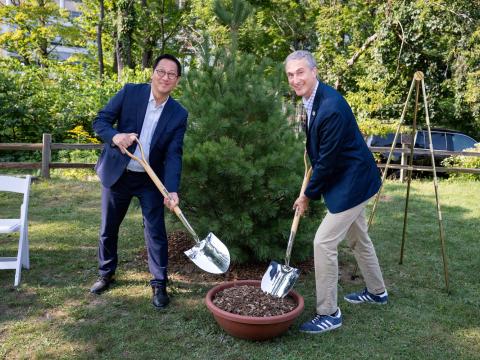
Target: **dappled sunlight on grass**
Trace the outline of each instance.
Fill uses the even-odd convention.
[[[223,280],[203,273],[190,263],[169,273],[170,307],[158,312],[151,304],[152,293],[147,262],[143,254],[145,250],[140,210],[132,205],[121,228],[119,243],[119,263],[116,282],[108,292],[99,296],[88,293],[98,275],[97,258],[100,189],[98,183],[69,182],[56,179],[50,182],[33,183],[30,225],[30,241],[31,269],[22,271],[21,287],[13,289],[14,271],[0,271],[0,358],[12,359],[19,358],[163,358],[162,349],[168,345],[167,357],[174,359],[186,357],[193,359],[227,358],[232,359],[294,359],[348,357],[361,351],[361,357],[414,358],[424,355],[437,359],[476,358],[480,352],[480,331],[478,326],[479,262],[480,245],[478,238],[480,219],[478,203],[480,183],[459,184],[440,183],[440,198],[446,226],[446,243],[452,292],[449,296],[445,292],[433,187],[431,183],[414,181],[412,185],[405,251],[404,265],[398,264],[402,231],[406,185],[396,182],[387,183],[370,232],[377,251],[391,299],[388,305],[381,308],[356,306],[342,302],[342,295],[364,287],[361,277],[354,281],[348,280],[355,263],[350,250],[342,243],[339,256],[343,273],[339,288],[339,304],[344,314],[344,324],[340,330],[327,334],[317,341],[298,332],[298,324],[309,319],[315,308],[314,273],[303,274],[294,288],[305,298],[305,310],[293,327],[282,337],[263,343],[255,343],[232,338],[220,329],[203,302],[209,289]],[[0,236],[1,252],[15,250],[17,238]],[[0,210],[0,214],[18,207],[8,200]],[[169,214],[170,228],[178,228],[178,221]],[[305,221],[320,221],[306,217]]]
[[[183,303],[182,306],[185,306],[189,308],[193,308],[204,305],[204,300],[199,298],[192,299],[194,298],[190,298],[183,301],[181,302]]]
[[[464,347],[480,355],[480,327],[476,326],[478,327],[474,327],[463,329],[458,330],[454,332],[454,337],[459,346]]]
[[[76,355],[91,352],[88,344],[82,344],[74,339],[65,339],[63,335],[62,326],[74,326],[74,320],[70,317],[70,313],[62,308],[56,308],[26,317],[21,320],[17,319],[13,319],[2,324],[6,328],[8,328],[8,336],[0,349],[0,354],[12,352],[21,355],[21,358],[67,358]]]
[[[466,221],[477,220],[480,216],[480,204],[477,204],[477,209],[471,209],[471,211],[465,212],[462,214],[461,219],[465,220]],[[477,229],[480,229],[480,225],[478,222],[471,225],[474,226],[476,225]]]
[[[137,301],[144,301],[150,298],[152,293],[151,287],[146,285],[140,286],[124,286],[121,284],[115,284],[117,285],[112,285],[111,289],[106,293],[101,295],[108,299],[110,301],[120,300]]]

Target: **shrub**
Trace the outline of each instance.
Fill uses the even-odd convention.
[[[214,56],[205,55],[199,69],[190,71],[186,80],[182,101],[189,111],[189,127],[185,141],[184,168],[182,184],[182,194],[194,227],[198,229],[200,237],[212,231],[227,245],[235,262],[244,262],[258,260],[283,259],[293,217],[292,205],[299,192],[303,176],[303,142],[297,138],[287,121],[287,115],[282,109],[281,84],[280,69],[272,67],[267,59],[256,65],[253,56],[242,54],[237,56],[226,51],[220,51]],[[298,259],[304,259],[310,255],[313,229],[318,223],[302,221],[302,229],[297,237],[293,255]]]
[[[75,149],[73,150],[59,150],[56,156],[58,161],[66,163],[96,163],[100,152],[99,150],[89,150]],[[93,169],[74,169],[53,169],[51,172],[53,176],[58,175],[67,178],[82,180],[88,180],[97,178]],[[66,142],[75,143],[87,143],[96,144],[100,143],[97,139],[93,137],[81,126],[76,126],[74,129],[67,131],[71,139],[66,140]]]
[[[454,167],[469,168],[480,169],[480,157],[468,156],[451,156],[442,161],[442,165],[448,167]],[[453,172],[449,174],[449,179],[458,179],[473,180],[480,181],[480,174],[460,173]],[[476,152],[480,153],[480,143],[477,143],[474,148],[463,150],[469,152]]]

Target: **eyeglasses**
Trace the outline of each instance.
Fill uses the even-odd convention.
[[[165,70],[161,69],[156,69],[155,71],[159,78],[163,78],[166,74],[169,80],[173,80],[177,78],[179,76],[175,73],[171,72],[166,72]]]

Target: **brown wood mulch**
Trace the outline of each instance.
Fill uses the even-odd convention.
[[[229,270],[224,274],[209,274],[196,267],[184,253],[196,244],[189,234],[181,230],[172,232],[168,235],[169,257],[169,273],[175,273],[181,276],[188,276],[194,281],[196,280],[209,282],[210,281],[218,282],[223,281],[230,281],[243,279],[256,280],[260,280],[268,267],[269,262],[262,263],[240,264],[231,263]],[[295,267],[300,268],[302,274],[306,274],[314,270],[313,263],[313,259],[295,265]]]
[[[181,281],[190,282],[217,283],[226,281],[243,280],[261,280],[270,262],[245,264],[239,264],[231,263],[230,267],[225,274],[212,274],[205,272],[197,267],[183,252],[195,246],[195,242],[187,232],[182,230],[173,231],[168,234],[169,262],[168,268],[170,276],[174,277]],[[360,283],[359,279],[353,281],[350,277],[354,267],[355,263],[343,264],[342,259],[338,259],[342,282],[349,282]],[[311,259],[298,263],[296,262],[290,265],[300,269],[302,277],[310,273],[314,272],[313,256]],[[146,249],[143,249],[135,259],[135,263],[146,264],[147,254]],[[273,260],[282,261],[282,259],[271,259]]]
[[[261,288],[249,285],[244,285],[227,288],[217,293],[213,299],[213,303],[219,308],[225,311],[235,314],[244,316],[263,317],[278,316],[289,312],[296,308],[296,302],[292,298],[288,296],[284,298],[278,298],[263,292]]]

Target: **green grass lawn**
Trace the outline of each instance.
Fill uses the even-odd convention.
[[[270,341],[259,343],[232,338],[219,328],[203,302],[206,292],[216,283],[212,281],[192,282],[187,277],[172,275],[169,287],[173,303],[164,311],[155,311],[152,306],[147,265],[139,255],[145,247],[139,209],[132,206],[121,229],[119,248],[120,259],[117,285],[102,296],[91,295],[88,291],[97,274],[96,250],[100,213],[100,191],[98,182],[89,182],[56,179],[46,182],[37,182],[32,186],[30,209],[30,236],[31,270],[23,270],[21,286],[13,289],[14,271],[0,271],[0,358],[49,359],[53,358],[118,359],[258,359],[480,359],[480,182],[440,182],[439,192],[446,232],[446,244],[451,292],[448,296],[445,289],[433,184],[428,181],[412,183],[406,245],[403,265],[399,265],[399,259],[406,185],[395,182],[387,183],[371,231],[390,296],[390,303],[385,306],[349,304],[342,300],[344,294],[362,288],[362,281],[340,281],[339,286],[339,304],[344,315],[343,325],[340,329],[321,335],[306,335],[298,332],[298,325],[312,316],[315,302],[313,273],[301,277],[295,289],[305,297],[305,311],[286,334]],[[0,218],[17,211],[19,197],[2,195],[0,199]],[[1,234],[0,239],[0,256],[14,255],[17,237]],[[339,255],[344,273],[353,266],[353,255],[343,246]],[[308,218],[302,221],[317,221],[321,220]]]

